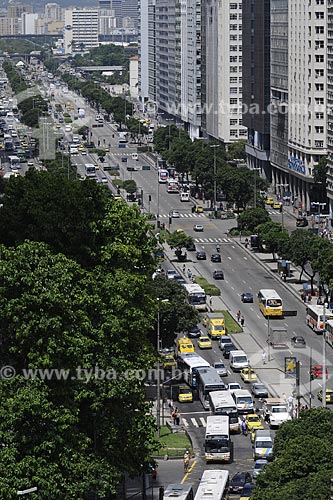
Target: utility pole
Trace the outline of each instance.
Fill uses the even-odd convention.
[[[322,354],[323,358],[322,363],[322,371],[323,369],[322,378],[322,407],[325,408],[326,406],[326,338],[325,334],[326,320],[326,308],[327,304],[325,303],[324,302],[323,313],[323,325],[322,346]]]
[[[214,207],[214,215],[216,210],[217,196],[217,188],[216,169],[216,148],[221,147],[217,144],[215,144],[210,146],[214,151],[214,201],[213,199]]]
[[[297,407],[297,417],[299,417],[300,409],[300,397],[301,399],[300,392],[300,361],[297,361],[296,364],[296,389]]]

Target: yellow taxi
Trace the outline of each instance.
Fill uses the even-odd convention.
[[[198,347],[201,349],[212,349],[212,342],[208,336],[201,336],[198,341]]]
[[[280,210],[282,206],[282,203],[280,202],[274,202],[273,207],[273,209]]]
[[[29,145],[26,141],[22,141],[21,144],[22,147],[28,147]]]
[[[201,206],[196,206],[195,210],[197,214],[198,213],[202,213],[204,212],[204,208]]]
[[[94,165],[96,170],[99,170],[100,168],[100,166],[96,164]]]
[[[190,341],[187,337],[183,337],[179,339],[177,343],[177,350],[178,354],[188,353],[195,352],[194,346],[191,340]]]
[[[246,383],[252,382],[256,382],[257,380],[257,376],[253,369],[248,367],[249,368],[243,368],[240,373],[240,375],[243,381]]]
[[[107,147],[106,147],[104,148],[103,149],[104,152],[108,152],[111,150]]]
[[[180,403],[187,402],[193,402],[193,393],[191,389],[186,385],[185,384],[179,386],[178,395],[178,400]]]
[[[177,233],[184,233],[184,230],[180,228],[175,231]]]
[[[266,205],[270,205],[270,206],[274,205],[274,199],[270,197],[267,197],[265,201]]]
[[[4,146],[3,143],[0,143],[0,148],[1,150]]]
[[[245,421],[247,425],[249,431],[252,432],[253,430],[264,429],[264,427],[261,419],[259,415],[254,413],[253,414],[249,414],[245,416]]]
[[[79,145],[77,149],[80,151],[87,149],[84,147],[86,146],[81,145]]]
[[[62,128],[61,127],[61,125],[60,124],[56,124],[55,128],[58,129]],[[22,144],[22,146],[23,146],[23,145]]]
[[[176,366],[177,363],[176,362],[175,358],[173,354],[165,354],[167,355],[163,356],[163,367],[164,369],[168,369]]]

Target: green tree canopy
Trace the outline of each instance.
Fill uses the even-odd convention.
[[[258,226],[265,223],[270,221],[269,215],[265,209],[259,208],[254,208],[246,210],[240,214],[237,220],[238,228],[241,230],[247,230],[253,232],[256,228]]]
[[[278,253],[288,259],[287,249],[289,248],[289,235],[287,231],[283,229],[281,224],[276,222],[267,222],[258,226],[256,230],[257,231],[261,246],[265,248],[269,252],[273,253],[273,258],[275,258],[275,254]]]
[[[331,491],[330,485],[333,474],[333,447],[331,437],[333,430],[333,414],[327,409],[314,409],[301,412],[300,418],[286,423],[277,431],[274,443],[274,461],[266,467],[264,471],[258,476],[253,500],[286,500],[297,500],[301,499],[308,500],[329,499]]]
[[[153,418],[148,416],[141,371],[139,379],[133,372],[154,367],[155,358],[147,342],[147,335],[154,321],[156,305],[147,289],[147,276],[134,274],[130,269],[116,269],[110,274],[103,269],[85,270],[77,263],[60,254],[53,254],[44,243],[27,242],[12,249],[1,248],[0,291],[0,324],[2,335],[2,363],[13,367],[17,375],[10,381],[2,381],[0,389],[2,399],[0,433],[4,449],[0,457],[0,463],[7,471],[0,477],[0,500],[15,499],[13,492],[32,485],[38,486],[38,498],[45,500],[56,497],[60,500],[76,500],[95,490],[100,497],[109,490],[113,491],[122,472],[139,473],[154,447],[154,433]],[[30,372],[28,379],[25,370],[63,369],[62,375],[45,377],[39,372]]]

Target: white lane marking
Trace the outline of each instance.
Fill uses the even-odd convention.
[[[188,423],[187,419],[183,418],[182,417],[182,422],[185,427],[189,427],[189,423]]]
[[[287,328],[288,327],[288,323],[285,322],[284,324]]]
[[[244,258],[243,256],[244,260],[248,260],[247,257],[244,256]]]
[[[251,309],[249,310],[254,311],[254,308],[252,307],[249,308]]]
[[[204,418],[205,417],[200,417],[200,422],[202,423],[203,427],[206,427],[206,422]]]
[[[245,284],[246,284],[246,281],[244,280],[241,281]]]
[[[232,245],[232,248],[235,249],[235,247],[236,246]]]
[[[191,421],[195,427],[199,427],[199,426],[195,418],[191,418]]]
[[[233,260],[232,259],[229,255],[228,258],[229,260]]]
[[[232,290],[236,290],[235,289],[232,285],[231,288]]]

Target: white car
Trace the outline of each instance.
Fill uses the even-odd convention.
[[[27,166],[29,167],[33,167],[34,166],[34,162],[31,160],[27,162]]]
[[[196,224],[193,226],[193,230],[197,232],[203,232],[204,230],[204,228],[202,224]]]
[[[177,270],[168,269],[170,270],[167,270],[166,275],[168,279],[172,280],[174,279],[174,275],[179,274],[175,271]]]
[[[81,155],[87,155],[87,150],[82,150],[80,151]]]
[[[180,218],[180,213],[178,211],[174,210],[173,209],[170,213],[170,217],[175,218]]]
[[[71,125],[66,125],[65,128],[65,132],[71,132],[72,130],[72,129]]]
[[[230,392],[233,392],[235,390],[241,389],[241,387],[239,383],[235,382],[232,382],[228,384],[227,387]]]
[[[101,177],[101,183],[107,184],[108,182],[108,180],[106,176],[102,176],[104,177]]]

